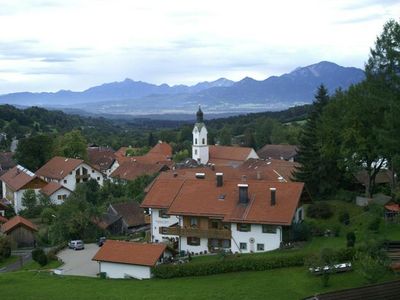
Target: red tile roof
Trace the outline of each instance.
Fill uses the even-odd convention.
[[[127,161],[135,161],[148,164],[160,164],[160,163],[168,165],[173,165],[171,160],[172,156],[172,148],[169,144],[165,143],[159,143],[153,147],[149,152],[144,155],[140,156],[134,156],[126,157],[125,153],[128,147],[123,147],[118,150],[115,154],[119,163],[121,164]],[[134,149],[136,148],[131,148]]]
[[[132,202],[120,203],[115,203],[110,205],[112,208],[117,214],[117,215],[121,216],[128,227],[137,226],[146,224],[145,219],[144,210],[140,207],[139,203],[135,201],[130,201]]]
[[[3,233],[7,233],[11,231],[17,227],[22,226],[23,226],[33,231],[37,231],[38,229],[36,225],[30,221],[20,216],[15,216],[9,220],[4,224],[1,226],[1,230]]]
[[[93,258],[92,260],[110,262],[128,264],[148,266],[155,266],[157,262],[163,254],[166,248],[166,244],[145,244],[135,243],[123,241],[107,240]]]
[[[56,179],[61,180],[81,164],[85,162],[81,159],[68,158],[56,156],[51,159],[35,173],[39,176]]]
[[[110,177],[122,179],[127,180],[133,180],[140,176],[145,175],[151,175],[160,172],[165,169],[168,169],[168,167],[162,164],[152,164],[144,163],[136,161],[126,161],[120,165],[114,172],[110,174]]]
[[[142,204],[142,207],[163,208],[168,208],[168,213],[174,215],[210,216],[223,218],[227,222],[259,223],[272,224],[290,225],[294,216],[295,211],[299,204],[304,185],[303,183],[294,183],[271,182],[263,180],[246,180],[249,187],[248,191],[250,200],[244,210],[242,204],[239,204],[238,188],[237,184],[242,183],[240,179],[224,179],[223,187],[217,187],[215,180],[174,178],[176,179],[157,179],[151,187]],[[276,205],[270,206],[270,188],[276,188]]]
[[[253,148],[246,147],[242,147],[222,146],[210,145],[209,148],[209,157],[210,161],[217,160],[239,161],[244,161],[248,158],[251,153],[253,149]]]
[[[108,170],[112,165],[116,159],[115,152],[111,148],[97,147],[89,147],[88,150],[88,161],[89,161],[91,165],[95,166],[102,171]]]
[[[1,215],[0,216],[0,223],[5,223],[9,220]]]
[[[19,165],[13,168],[0,177],[0,180],[4,182],[9,186],[15,191],[17,191],[24,187],[27,184],[36,178],[38,177],[33,173]]]
[[[396,203],[392,202],[389,203],[384,206],[385,208],[385,209],[389,210],[393,212],[400,212],[400,205]]]
[[[41,189],[41,192],[48,196],[50,196],[60,189],[63,188],[71,192],[69,189],[56,182],[51,182],[46,185],[46,186]]]
[[[257,152],[260,158],[265,159],[270,159],[287,160],[291,159],[295,157],[297,153],[298,146],[294,145],[267,144],[264,146],[259,150]]]

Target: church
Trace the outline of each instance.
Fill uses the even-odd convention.
[[[196,122],[192,132],[193,136],[192,157],[200,165],[212,165],[236,167],[240,166],[242,163],[251,158],[258,159],[259,157],[253,148],[245,147],[222,146],[216,145],[208,145],[207,136],[208,132],[204,120],[204,115],[200,106],[196,114]]]

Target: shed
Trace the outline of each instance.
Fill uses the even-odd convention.
[[[92,259],[99,262],[99,273],[105,273],[108,278],[124,278],[147,279],[151,278],[151,268],[157,264],[165,254],[166,246],[165,244],[145,244],[122,241],[108,240],[104,244]]]
[[[15,216],[1,226],[1,231],[8,236],[16,243],[18,247],[33,247],[35,244],[35,234],[38,230],[36,225],[30,221],[20,216]]]

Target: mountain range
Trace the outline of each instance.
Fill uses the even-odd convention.
[[[264,80],[259,81],[248,77],[236,82],[223,78],[210,82],[202,82],[192,86],[182,85],[170,86],[166,84],[156,85],[144,82],[127,79],[121,82],[106,83],[99,86],[92,87],[82,92],[63,90],[53,93],[35,93],[25,92],[0,95],[0,103],[28,106],[43,106],[49,108],[79,109],[90,113],[103,114],[120,114],[137,115],[191,113],[197,109],[197,105],[201,104],[205,111],[212,113],[231,113],[231,114],[272,110],[278,110],[297,105],[311,103],[317,88],[320,84],[324,84],[332,94],[337,88],[346,89],[351,85],[362,81],[365,77],[363,70],[352,67],[343,67],[331,62],[324,61],[305,67],[300,67],[289,73],[278,76],[272,76]]]

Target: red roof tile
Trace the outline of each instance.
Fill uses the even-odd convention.
[[[298,146],[294,145],[267,144],[264,146],[259,150],[257,152],[260,158],[265,159],[269,159],[288,160],[294,158],[296,155]]]
[[[12,218],[4,224],[3,224],[1,228],[3,233],[7,233],[19,226],[23,226],[33,231],[37,231],[38,229],[36,225],[30,221],[20,216],[16,216]]]
[[[245,147],[220,146],[214,145],[210,145],[209,148],[209,157],[210,161],[224,160],[233,161],[244,161],[248,158],[252,151],[254,151],[253,148]]]
[[[56,156],[51,159],[35,173],[39,176],[61,180],[76,168],[76,167],[85,162],[81,159],[68,158]]]
[[[145,244],[135,243],[123,241],[107,240],[93,258],[92,260],[110,262],[118,263],[139,265],[148,266],[154,266],[163,254],[166,248],[166,244]]]
[[[102,171],[108,170],[112,165],[116,159],[115,153],[113,152],[115,151],[110,148],[98,147],[89,147],[88,150],[88,161],[89,161],[91,165],[95,166]]]
[[[156,180],[142,203],[141,207],[162,208],[168,208],[171,204],[184,182],[184,179],[160,179]]]
[[[15,191],[17,191],[36,178],[38,177],[33,173],[19,165],[13,168],[0,177],[0,180],[4,182],[9,186]]]

